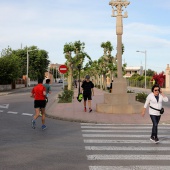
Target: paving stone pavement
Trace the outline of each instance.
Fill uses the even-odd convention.
[[[95,93],[92,99],[92,107],[93,111],[91,113],[87,112],[84,112],[84,110],[83,101],[79,102],[77,100],[78,89],[76,87],[74,90],[74,98],[72,103],[59,103],[56,101],[47,111],[47,116],[58,119],[65,120],[81,122],[105,123],[126,124],[151,124],[151,121],[148,113],[145,114],[145,117],[143,117],[139,114],[114,114],[100,113],[96,112],[96,104],[99,103],[103,103],[104,99],[104,93],[108,93],[104,91],[96,88],[94,89]],[[170,122],[170,108],[166,107],[164,107],[165,111],[161,118],[160,124],[169,124]],[[151,89],[142,89],[136,88],[137,90],[142,91],[149,93]],[[166,94],[170,94],[170,91],[163,90]],[[130,89],[136,89],[134,88],[127,88]]]

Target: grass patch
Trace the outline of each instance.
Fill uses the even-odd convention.
[[[62,92],[63,93],[58,95],[59,100],[58,103],[71,103],[72,101],[74,92],[71,90],[66,90],[66,89]]]

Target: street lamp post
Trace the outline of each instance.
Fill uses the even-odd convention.
[[[29,51],[27,47],[27,88],[28,86],[28,78],[29,66],[29,52],[32,51],[38,50],[39,49],[30,50]]]
[[[145,54],[145,90],[146,88],[146,63],[147,51],[146,50],[144,51],[137,51],[135,52],[140,52]]]

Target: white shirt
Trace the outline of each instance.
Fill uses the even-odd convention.
[[[159,95],[159,99],[158,103],[157,100],[153,92],[151,93],[147,96],[146,101],[144,105],[144,108],[148,108],[147,107],[150,103],[150,107],[151,105],[152,107],[160,110],[162,107],[162,102],[165,101],[163,102],[168,102],[168,98],[165,96],[163,97],[160,93]],[[149,107],[149,114],[152,115],[157,115],[157,116],[161,115],[160,112],[160,111],[155,110]]]

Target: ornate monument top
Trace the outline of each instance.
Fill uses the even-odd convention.
[[[113,9],[112,12],[112,17],[115,17],[119,15],[123,15],[122,14],[123,9],[121,8],[125,7],[125,8],[131,3],[126,0],[111,0],[109,3],[109,5],[111,5]],[[128,16],[126,11],[123,16],[125,18],[129,17]],[[117,13],[117,15],[115,15],[115,10]],[[116,10],[114,8],[115,6]]]

